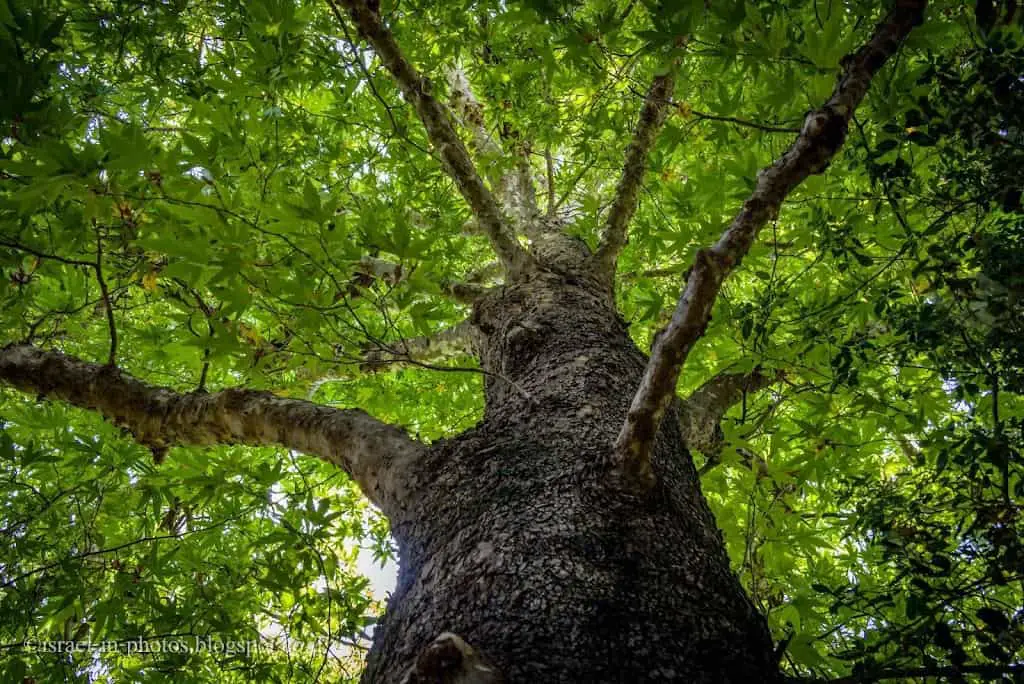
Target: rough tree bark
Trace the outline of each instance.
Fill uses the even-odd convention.
[[[787,193],[809,174],[822,172],[843,141],[847,124],[875,74],[922,16],[924,0],[900,0],[861,49],[844,60],[841,78],[830,101],[812,113],[790,150],[759,176],[757,188],[717,246],[701,252],[672,323],[649,358],[636,346],[614,304],[614,268],[636,205],[646,159],[670,102],[673,77],[659,75],[648,92],[599,247],[594,252],[535,210],[532,183],[521,182],[516,193],[491,194],[458,136],[453,116],[404,57],[384,21],[366,0],[337,0],[337,18],[354,23],[416,108],[436,149],[504,265],[505,283],[487,290],[467,289],[473,315],[441,342],[417,341],[394,352],[409,360],[450,348],[476,355],[486,375],[486,410],[482,423],[455,438],[424,446],[359,411],[334,409],[243,390],[187,395],[150,387],[114,369],[20,344],[0,349],[0,381],[97,411],[155,448],[216,442],[277,443],[318,455],[346,469],[388,516],[400,553],[399,582],[375,634],[364,682],[782,682],[767,624],[748,599],[732,571],[687,446],[714,445],[717,422],[743,391],[757,391],[773,381],[768,375],[720,376],[682,402],[673,399],[679,367],[702,333],[721,282],[743,257],[764,221],[776,214]],[[516,231],[531,239],[528,251],[516,237]],[[509,202],[530,202],[527,212]]]
[[[366,676],[368,682],[402,682],[404,668],[441,631],[453,632],[480,651],[511,682],[778,681],[777,668],[766,624],[744,594],[729,566],[719,531],[700,492],[696,471],[675,424],[666,420],[651,457],[659,484],[641,496],[621,487],[601,466],[627,413],[630,394],[640,381],[647,360],[630,338],[611,298],[590,281],[546,272],[494,292],[476,304],[473,321],[482,335],[478,352],[488,376],[485,420],[457,438],[432,445],[414,467],[410,515],[391,522],[402,556],[399,581],[378,632]]]

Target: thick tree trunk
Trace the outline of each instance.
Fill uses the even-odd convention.
[[[411,474],[409,506],[391,521],[400,551],[400,579],[376,635],[363,682],[440,681],[490,681],[484,668],[475,679],[457,677],[458,652],[426,662],[425,650],[441,633],[454,632],[509,682],[780,682],[766,621],[753,607],[730,568],[721,537],[699,487],[698,476],[673,420],[664,421],[651,458],[658,484],[652,492],[631,493],[604,468],[647,359],[633,343],[606,290],[586,278],[565,278],[550,272],[494,293],[476,306],[473,320],[480,333],[480,358],[488,375],[486,415],[482,424],[455,439],[436,443]]]
[[[761,228],[777,214],[788,193],[810,175],[823,172],[844,141],[850,121],[873,78],[923,16],[925,0],[898,0],[864,45],[842,61],[842,75],[826,104],[808,113],[800,134],[784,154],[758,174],[753,192],[716,244],[699,252],[671,321],[654,344],[650,363],[634,345],[616,311],[613,294],[617,256],[625,244],[650,148],[668,113],[674,78],[667,74],[655,77],[641,112],[596,254],[561,232],[554,215],[540,220],[528,181],[497,199],[481,178],[431,85],[403,55],[375,2],[338,0],[417,112],[434,147],[504,267],[509,284],[473,303],[476,349],[488,378],[484,422],[461,436],[437,444],[405,468],[392,468],[388,490],[409,495],[389,515],[402,558],[399,582],[371,650],[365,682],[491,682],[498,672],[508,682],[775,682],[781,679],[767,628],[730,571],[726,554],[676,421],[662,418],[678,410],[674,389],[685,359],[704,332],[723,281],[746,255]],[[467,123],[479,130],[479,113],[465,83],[453,89]],[[699,422],[704,409],[689,416],[684,425]],[[708,401],[729,390],[709,388]],[[517,232],[530,239],[525,250]]]
[[[401,558],[400,579],[376,634],[363,681],[388,683],[589,682],[781,682],[767,627],[730,571],[727,556],[680,431],[709,435],[735,393],[771,381],[758,374],[717,377],[688,400],[681,424],[674,399],[676,382],[687,356],[704,332],[721,285],[795,186],[826,168],[846,137],[847,127],[875,75],[922,17],[926,0],[899,0],[863,46],[843,60],[843,72],[829,101],[809,114],[791,148],[757,175],[754,191],[715,245],[699,252],[672,319],[654,345],[650,363],[632,342],[612,296],[617,255],[626,243],[648,153],[668,113],[674,79],[663,73],[649,88],[596,254],[564,233],[555,212],[539,217],[528,163],[516,162],[514,175],[494,184],[504,191],[492,194],[427,79],[404,57],[375,1],[338,0],[330,5],[341,21],[343,8],[417,113],[440,160],[474,213],[474,223],[488,238],[510,284],[475,298],[473,318],[441,339],[403,349],[407,356],[436,354],[470,340],[487,374],[485,421],[470,431],[428,448],[358,410],[339,410],[243,389],[186,394],[144,384],[113,367],[94,364],[25,344],[0,347],[0,381],[98,411],[161,455],[170,445],[223,443],[278,444],[317,455],[348,471],[391,521]],[[472,128],[480,112],[465,87],[459,109]],[[401,278],[401,270],[381,262],[361,265],[376,277]],[[478,287],[444,287],[459,299],[478,296]],[[713,452],[717,440],[687,434],[686,440]]]

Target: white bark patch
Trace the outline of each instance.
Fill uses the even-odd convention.
[[[495,547],[491,542],[486,541],[478,543],[477,547],[477,552],[478,560],[482,562],[486,562],[494,556],[495,556]]]

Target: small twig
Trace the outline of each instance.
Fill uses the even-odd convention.
[[[1000,466],[1002,478],[1001,491],[1004,503],[1008,509],[1013,505],[1010,492],[1010,481],[1009,456],[1006,452],[1002,424],[999,411],[1000,391],[999,376],[994,373],[991,376],[992,390],[992,408],[993,430],[996,440],[997,448],[1002,449]]]
[[[554,216],[556,208],[555,177],[553,160],[550,143],[545,147],[545,160],[547,176],[547,215],[549,218]]]
[[[96,237],[97,251],[96,260],[93,265],[101,292],[102,299],[104,306],[109,329],[110,341],[110,346],[107,364],[110,368],[116,366],[116,360],[118,341],[117,332],[112,305],[107,285],[102,273],[102,241],[100,232],[98,227],[96,227]]]
[[[475,373],[505,382],[533,405],[539,405],[539,401],[517,383],[503,374],[477,367],[467,366],[441,366],[413,359],[409,352],[400,352],[381,344],[393,357],[386,359],[374,359],[374,365],[399,364],[418,367],[428,370],[447,372],[462,372]]]
[[[87,267],[91,269],[95,269],[95,263],[88,261],[71,259],[48,253],[17,243],[4,240],[0,240],[0,246],[25,252],[41,259],[50,259],[64,264]]]
[[[730,116],[724,116],[711,114],[694,110],[689,110],[690,115],[698,119],[725,122],[752,128],[767,132],[776,133],[799,134],[801,130],[799,127],[789,127],[772,125],[759,123]]]
[[[570,182],[566,191],[555,203],[549,214],[554,215],[569,198],[574,190],[583,178],[597,163],[597,158],[595,157],[582,165],[579,171],[576,175]]]
[[[356,45],[351,36],[346,25],[337,9],[333,3],[329,3],[332,10],[346,38],[346,42],[350,47],[353,54],[353,59],[357,63],[365,78],[367,84],[372,94],[384,108],[392,127],[393,131],[397,134],[401,135],[401,129],[398,125],[391,107],[378,91],[371,75],[363,61],[361,53],[357,50]]]

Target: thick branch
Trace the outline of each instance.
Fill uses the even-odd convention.
[[[380,370],[395,364],[433,364],[450,359],[472,354],[474,337],[477,329],[467,319],[454,326],[440,331],[432,335],[407,339],[389,346],[383,346],[369,350],[364,355],[364,361],[361,370],[373,371]]]
[[[453,280],[445,279],[440,282],[441,293],[454,301],[464,304],[472,305],[500,282],[502,272],[500,264],[496,261],[486,263],[460,280]]]
[[[413,105],[425,127],[428,137],[440,156],[447,170],[475,215],[481,228],[488,237],[498,257],[510,272],[518,273],[525,269],[529,259],[526,251],[516,242],[503,217],[499,205],[479,175],[464,144],[455,131],[447,108],[433,96],[431,84],[408,62],[379,15],[366,0],[337,0],[337,4],[345,8],[361,34],[371,43],[377,56],[392,75],[407,101]],[[329,0],[333,9],[336,0]]]
[[[856,108],[865,96],[874,75],[897,50],[912,28],[922,21],[926,0],[898,0],[890,15],[878,25],[869,41],[856,52],[842,59],[843,73],[829,100],[819,109],[809,114],[797,139],[779,159],[759,173],[755,189],[716,244],[699,251],[683,292],[669,324],[657,337],[645,373],[616,442],[614,460],[624,472],[649,475],[649,452],[661,420],[673,396],[682,364],[710,321],[713,306],[724,280],[748,252],[761,227],[777,216],[780,206],[790,191],[810,175],[823,172],[844,141],[849,123]]]
[[[441,290],[443,294],[452,300],[464,304],[471,305],[487,293],[488,288],[477,283],[451,280],[445,280],[440,283]]]
[[[417,457],[423,447],[399,428],[379,421],[360,410],[332,408],[304,401],[278,397],[268,392],[239,389],[230,389],[214,393],[181,393],[145,384],[115,368],[86,362],[60,353],[21,344],[0,348],[0,380],[18,389],[62,401],[100,413],[106,419],[131,433],[135,438],[158,454],[172,446],[229,444],[276,445],[317,456],[342,468],[352,476],[364,493],[388,515],[401,506],[402,493],[397,475],[403,464]]]
[[[528,231],[535,226],[539,213],[527,146],[518,142],[515,146],[515,168],[503,170],[506,154],[502,147],[488,131],[484,118],[483,107],[474,95],[465,73],[460,69],[454,69],[448,74],[451,93],[451,108],[473,135],[473,145],[478,158],[485,166],[485,173],[498,194],[498,198],[517,224]],[[491,168],[500,170],[500,173],[486,173]],[[511,137],[519,137],[513,131]]]
[[[461,69],[456,68],[451,70],[448,75],[450,91],[450,107],[459,118],[464,126],[469,129],[473,136],[472,145],[476,154],[486,158],[497,158],[503,156],[503,150],[490,134],[487,129],[483,113],[483,107],[473,94],[467,77]]]
[[[395,286],[409,278],[415,269],[415,265],[409,268],[400,263],[387,260],[372,256],[365,256],[354,263],[354,273],[349,282],[350,287],[349,294],[356,294],[360,288],[370,288],[374,283],[382,282],[390,286]],[[472,304],[489,289],[478,282],[443,279],[439,283],[441,294],[459,303]],[[499,276],[502,268],[497,262],[493,262]]]
[[[626,150],[624,167],[616,188],[612,205],[605,223],[600,244],[596,253],[601,269],[611,282],[613,277],[618,256],[627,241],[629,225],[638,205],[640,188],[643,180],[649,153],[668,115],[671,97],[674,89],[674,74],[670,71],[654,78],[645,98],[633,137]]]
[[[688,449],[699,451],[709,459],[714,457],[721,451],[723,440],[720,424],[727,411],[742,400],[745,395],[753,393],[765,388],[783,377],[782,373],[768,374],[756,370],[750,373],[719,374],[709,380],[693,392],[688,398],[681,402],[679,414],[679,422],[683,439]]]
[[[554,222],[537,221],[541,214],[537,204],[537,192],[533,177],[533,171],[530,164],[528,145],[522,144],[517,152],[517,158],[515,170],[508,177],[507,181],[508,187],[506,204],[510,211],[514,213],[519,224],[529,236],[538,234],[549,228]]]

